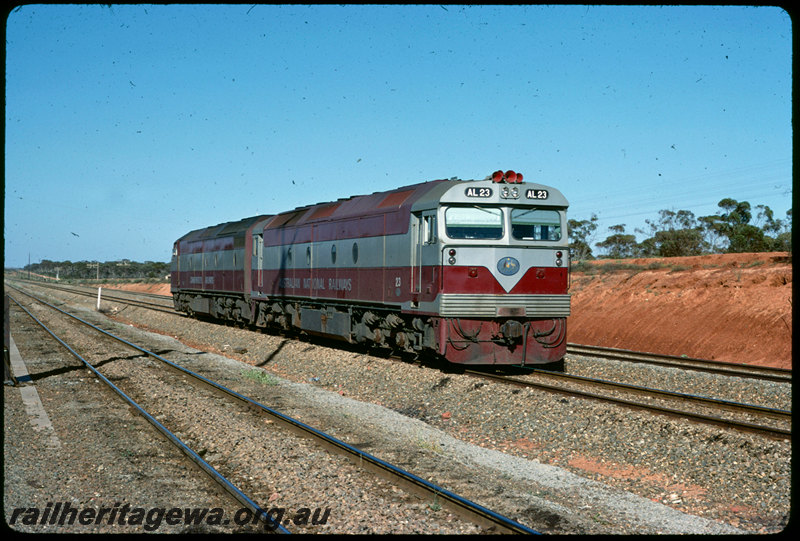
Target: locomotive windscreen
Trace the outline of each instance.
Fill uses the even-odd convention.
[[[516,240],[538,240],[557,241],[561,239],[561,217],[558,211],[550,209],[512,209],[511,214],[512,235]]]
[[[471,207],[450,207],[445,210],[445,223],[447,236],[453,239],[499,239],[503,237],[503,215],[502,210],[495,208],[475,206]]]

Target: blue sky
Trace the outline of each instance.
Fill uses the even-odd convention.
[[[481,179],[498,169],[514,169],[533,181],[559,188],[570,202],[570,218],[587,219],[595,212],[600,220],[595,242],[605,239],[610,225],[624,224],[630,233],[663,210],[687,209],[699,216],[716,213],[724,196],[770,206],[782,220],[792,200],[791,18],[778,7],[718,6],[564,6],[112,5],[26,5],[13,10],[6,19],[5,203],[4,214],[5,266],[19,267],[39,260],[169,261],[173,241],[193,229],[254,215],[278,213],[299,206],[441,178]]]

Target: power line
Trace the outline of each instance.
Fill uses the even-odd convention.
[[[672,208],[677,207],[688,210],[717,205],[722,198],[731,197],[740,200],[745,200],[763,197],[778,197],[791,196],[792,190],[791,175],[784,167],[791,160],[774,160],[776,161],[748,166],[730,170],[665,182],[657,186],[642,184],[633,189],[619,189],[604,193],[602,200],[589,205],[582,202],[573,202],[570,210],[573,215],[596,213],[605,220],[652,214],[667,206]],[[658,193],[663,189],[682,190],[687,194],[679,205],[667,204],[667,199]],[[706,199],[715,193],[719,193],[719,198],[713,201]],[[629,210],[633,208],[641,209],[634,212],[615,213],[615,211]],[[752,173],[761,171],[757,180],[753,180]],[[772,185],[771,189],[764,190],[764,184]],[[754,207],[763,201],[751,201]],[[750,175],[743,179],[740,175]],[[618,202],[607,204],[609,200]],[[601,216],[610,212],[611,216]]]

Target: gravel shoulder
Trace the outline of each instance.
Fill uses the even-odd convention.
[[[118,309],[116,329],[137,337],[143,333],[126,323],[148,326],[170,336],[147,337],[164,350],[184,353],[186,366],[287,414],[540,531],[559,534],[704,533],[774,533],[786,527],[789,514],[791,444],[787,441],[776,441],[600,405],[579,399],[564,399],[541,392],[481,382],[469,376],[327,346],[131,308]],[[69,492],[107,494],[95,487],[105,486],[119,498],[120,479],[107,480],[79,473],[110,469],[136,471],[136,464],[88,455],[86,461],[64,449],[45,450],[41,434],[31,429],[16,389],[5,388],[6,424],[6,521],[10,508],[42,501],[43,494],[53,494],[48,501],[67,501],[67,495],[28,478],[45,464],[74,469],[62,474],[82,487]],[[58,396],[43,400],[59,436],[72,434],[68,424],[90,425],[79,411],[65,411]],[[130,437],[159,442],[144,427],[83,444],[97,453],[126,443]],[[162,487],[157,478],[150,478],[143,491],[167,490],[169,501],[186,502],[173,487]],[[253,369],[266,370],[276,378],[268,386],[242,374]],[[92,301],[70,300],[85,306],[87,319],[106,319],[91,309]],[[26,345],[20,348],[27,361],[42,354]],[[98,383],[71,382],[76,391]],[[37,378],[38,388],[56,378]],[[44,461],[32,468],[31,454]],[[194,347],[217,353],[200,354]],[[12,327],[16,341],[24,338]],[[163,453],[166,446],[150,443]],[[109,418],[93,421],[109,424]],[[198,476],[186,474],[186,482]]]

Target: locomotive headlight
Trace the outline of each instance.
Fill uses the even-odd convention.
[[[563,254],[561,251],[557,251],[555,254],[557,258],[555,262],[557,266],[561,266],[563,263],[562,259],[561,259]]]
[[[452,265],[455,264],[456,261],[454,257],[450,257],[448,260],[448,263]]]
[[[500,197],[504,199],[519,199],[519,188],[515,186],[511,187],[507,186],[503,186],[500,193]]]

